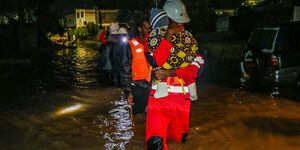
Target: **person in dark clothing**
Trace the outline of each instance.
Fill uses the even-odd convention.
[[[132,105],[133,110],[133,114],[144,113],[146,109],[148,101],[150,77],[150,67],[147,62],[144,52],[144,36],[150,31],[150,26],[148,20],[144,19],[140,21],[132,28],[131,37],[127,44],[123,47],[124,49],[119,54],[121,62],[122,66],[121,65],[120,76],[121,85],[125,88],[124,91],[125,96],[129,104]]]
[[[128,40],[129,37],[128,36],[127,29],[123,27],[121,27],[118,32],[117,35],[117,42],[112,46],[110,55],[109,59],[110,58],[112,66],[112,80],[115,86],[119,87],[120,85],[121,87],[120,78],[120,72],[123,65],[122,62],[122,55],[125,48],[126,50],[126,47]]]
[[[111,80],[113,79],[112,64],[112,59],[110,59],[111,54],[111,50],[113,46],[117,41],[117,32],[119,29],[119,25],[116,23],[112,23],[109,27],[109,34],[107,36],[107,42],[106,42],[104,51],[102,53],[102,69],[106,74],[108,76],[109,80]]]

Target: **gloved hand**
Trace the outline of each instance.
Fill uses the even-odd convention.
[[[176,74],[175,70],[169,69],[159,69],[155,71],[154,74],[157,80],[162,80],[168,77],[172,77],[176,76]]]

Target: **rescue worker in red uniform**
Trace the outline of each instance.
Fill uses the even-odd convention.
[[[167,150],[167,138],[172,139],[179,142],[185,142],[189,127],[190,107],[191,102],[190,99],[189,89],[186,83],[191,83],[191,81],[194,81],[197,76],[197,72],[201,65],[201,59],[197,58],[189,66],[175,70],[173,69],[165,70],[167,69],[160,69],[155,72],[155,77],[163,82],[167,82],[168,87],[166,87],[168,92],[166,96],[159,98],[154,97],[155,92],[160,91],[156,85],[152,85],[150,94],[148,102],[148,106],[146,124],[146,141],[148,150],[155,150],[160,149]],[[183,23],[186,23],[190,21],[185,8],[184,4],[179,0],[167,0],[164,5],[164,9],[167,13],[170,19],[169,27],[166,38],[169,42],[172,35],[181,31],[184,30]],[[172,45],[166,42],[161,42],[160,46],[163,45],[169,46],[171,49]]]
[[[128,44],[124,45],[124,50],[120,51],[119,60],[121,65],[122,64],[120,72],[120,81],[122,86],[125,87],[124,92],[125,97],[130,105],[132,105],[133,110],[133,114],[144,113],[147,105],[150,87],[150,76],[151,72],[150,67],[147,62],[144,50],[144,36],[149,32],[150,28],[149,22],[147,20],[143,19],[136,24],[133,30],[130,34],[131,38],[128,40]]]
[[[107,41],[106,39],[107,37],[107,30],[105,29],[101,31],[100,32],[98,38],[98,39],[101,43],[101,45],[105,45]]]

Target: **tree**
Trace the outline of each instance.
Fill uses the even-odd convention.
[[[55,33],[64,31],[61,25],[58,21],[59,17],[55,15],[55,12],[51,11],[51,4],[55,1],[53,0],[42,0],[44,1],[36,0],[1,0],[0,9],[0,16],[3,16],[9,20],[9,23],[35,23],[48,32],[55,32]]]
[[[97,25],[93,23],[87,23],[85,26],[86,30],[88,35],[92,37],[96,36],[99,31],[99,29],[98,25]]]
[[[89,39],[94,38],[97,34],[99,30],[99,29],[98,25],[97,25],[93,23],[87,23],[85,26],[77,28],[78,29],[74,29],[68,32],[69,38],[74,40],[73,37],[74,34],[76,37],[76,39],[80,39],[80,40],[84,39],[88,39],[89,37]]]
[[[254,6],[258,4],[258,0],[245,0],[242,4],[242,6]]]
[[[191,29],[188,29],[195,33],[204,32],[211,32],[215,31],[216,17],[214,10],[211,3],[209,1],[205,0],[197,0],[199,1],[194,0],[189,2],[185,1],[184,2],[187,8],[188,13],[191,19],[191,21],[188,25],[188,27]]]

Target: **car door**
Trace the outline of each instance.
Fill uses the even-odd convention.
[[[290,27],[286,28],[286,35],[284,41],[284,46],[281,47],[280,52],[281,68],[279,71],[279,81],[282,82],[286,82],[291,83],[295,82],[298,77],[299,77],[300,71],[300,27]]]

